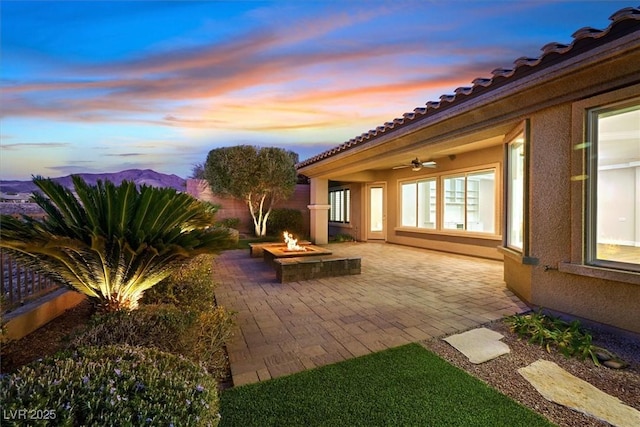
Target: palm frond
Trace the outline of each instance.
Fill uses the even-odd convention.
[[[33,198],[48,214],[41,222],[30,218],[17,219],[2,215],[0,231],[0,246],[6,249],[18,260],[69,287],[96,299],[104,306],[117,307],[132,307],[144,291],[168,276],[184,259],[203,253],[210,253],[225,247],[229,241],[228,230],[213,227],[215,210],[190,196],[171,189],[161,189],[143,186],[139,191],[133,182],[123,182],[119,187],[110,182],[100,182],[95,186],[90,186],[77,175],[73,179],[76,196],[70,191],[50,180],[39,178],[33,179],[45,195],[37,195]]]

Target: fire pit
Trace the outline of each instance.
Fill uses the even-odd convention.
[[[297,240],[289,232],[284,232],[284,244],[273,244],[261,247],[264,260],[276,270],[276,280],[281,283],[357,274],[361,274],[361,259],[357,257],[347,257],[333,256],[330,250],[304,242],[303,246],[299,245]]]
[[[295,239],[292,234],[287,232],[288,231],[284,231],[283,234],[284,241],[286,245],[286,250],[289,252],[302,252],[307,251],[307,250],[306,246],[302,246],[298,245],[298,239]]]
[[[271,265],[274,265],[274,260],[281,258],[306,257],[332,254],[332,252],[326,249],[310,244],[306,244],[302,246],[298,245],[298,240],[293,238],[291,234],[285,231],[283,234],[284,236],[284,244],[276,246],[267,246],[262,248],[263,252],[263,259]]]

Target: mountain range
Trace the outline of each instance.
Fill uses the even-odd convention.
[[[137,169],[132,169],[114,173],[87,173],[73,174],[81,176],[89,185],[95,185],[98,180],[106,181],[110,181],[118,185],[124,180],[135,182],[138,186],[145,185],[155,187],[173,188],[179,191],[184,191],[186,188],[186,180],[173,174],[170,175],[161,173],[148,169],[143,170]],[[37,189],[36,185],[31,181],[7,180],[0,180],[0,191],[5,194],[24,193],[31,193]],[[51,179],[56,182],[66,187],[71,188],[73,187],[71,175]]]

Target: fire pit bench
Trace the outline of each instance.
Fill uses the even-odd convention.
[[[279,282],[282,283],[320,278],[361,274],[361,257],[343,257],[332,255],[318,255],[309,257],[300,257],[278,258],[273,260],[276,271],[276,277]]]
[[[250,257],[255,258],[263,257],[263,251],[265,247],[273,247],[286,246],[286,244],[282,242],[263,242],[259,243],[249,243]],[[312,243],[309,241],[301,241],[297,243],[301,246],[309,245]]]

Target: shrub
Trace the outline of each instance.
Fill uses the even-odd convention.
[[[579,320],[575,320],[570,323],[558,318],[546,315],[539,311],[525,315],[517,315],[506,318],[505,322],[510,326],[511,330],[521,336],[529,337],[529,342],[545,347],[548,352],[555,348],[567,357],[577,357],[583,360],[589,357],[597,366],[599,363],[597,355],[598,351],[607,351],[592,344],[592,336],[581,328]]]
[[[238,229],[239,226],[241,222],[240,218],[234,217],[230,218],[225,218],[221,220],[220,220],[219,224],[224,227],[227,228]]]
[[[28,425],[45,425],[49,426],[66,425],[165,425],[216,426],[219,421],[219,405],[216,382],[202,368],[183,358],[151,349],[121,346],[79,349],[65,357],[42,361],[22,368],[13,374],[1,378],[0,399],[3,403],[3,425],[24,425],[27,415],[41,420]],[[26,408],[28,412],[23,417],[19,411]]]
[[[0,345],[5,344],[11,341],[7,334],[6,322],[4,318],[5,308],[5,296],[0,293]]]
[[[180,354],[180,338],[195,324],[197,317],[193,311],[186,311],[171,305],[164,306],[142,306],[138,309],[127,312],[118,312],[99,314],[92,317],[87,326],[72,339],[70,347],[75,348],[87,346],[101,346],[119,344],[124,344],[133,346],[154,347],[163,351]]]
[[[124,344],[136,346],[154,347],[164,351],[184,356],[203,366],[215,376],[222,376],[226,367],[226,355],[223,349],[225,342],[230,338],[233,324],[232,314],[222,307],[216,307],[211,267],[213,255],[201,255],[185,263],[172,275],[148,291],[141,301],[145,304],[130,312],[108,313],[94,316],[86,327],[72,339],[71,348]]]
[[[334,236],[330,239],[334,242],[351,242],[355,241],[355,238],[349,234],[345,233],[339,233]]]
[[[215,284],[213,280],[212,272],[211,268],[213,260],[213,255],[202,254],[184,263],[171,275],[146,292],[141,300],[142,304],[174,304],[179,307],[194,310],[200,312],[212,309],[215,305]]]
[[[289,208],[278,208],[272,210],[267,222],[267,230],[270,236],[280,236],[285,231],[292,233],[297,239],[306,234],[302,212],[298,210]]]
[[[200,313],[170,305],[163,306],[144,306],[130,312],[122,312],[110,313],[94,316],[87,327],[72,339],[71,348],[79,348],[87,346],[101,346],[123,344],[134,346],[153,347],[166,352],[184,356],[203,366],[214,376],[222,376],[226,363],[226,355],[223,349],[224,343],[230,338],[233,324],[232,315],[222,307],[216,307]]]
[[[232,337],[233,314],[222,307],[217,307],[207,312],[200,313],[197,320],[187,333],[182,336],[180,341],[183,345],[181,353],[185,356],[205,367],[211,374],[217,377],[222,377],[226,374],[227,360],[227,355],[224,349],[224,344]]]

